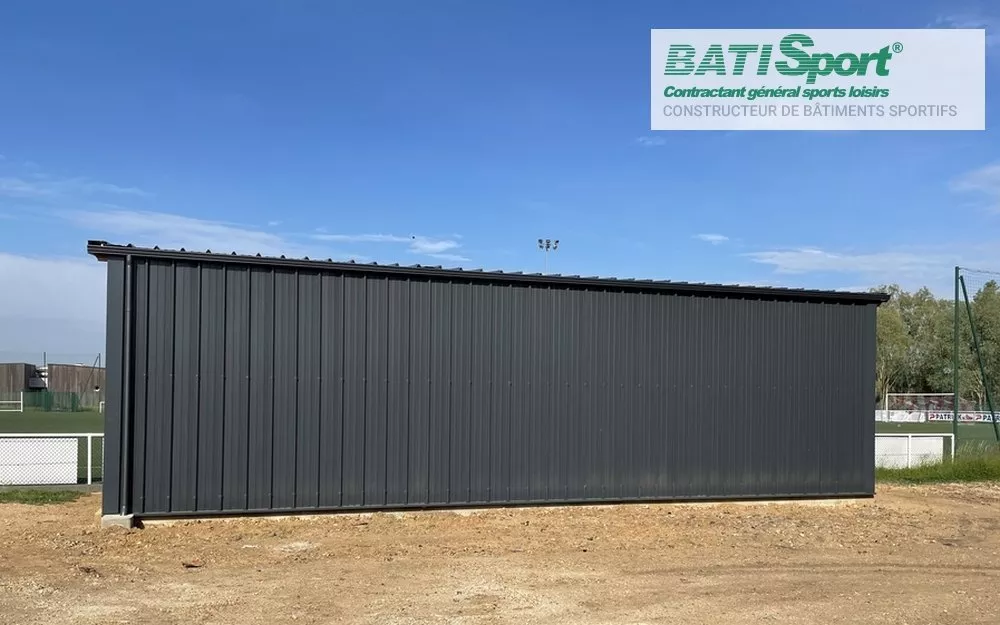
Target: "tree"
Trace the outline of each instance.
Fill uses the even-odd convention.
[[[903,292],[896,284],[875,289],[890,295],[890,300],[879,307],[877,314],[876,337],[876,397],[881,400],[898,382],[905,377],[907,358],[909,350],[909,339],[900,302],[900,296]]]
[[[907,349],[902,382],[907,388],[916,389],[911,392],[936,392],[932,389],[939,388],[940,374],[943,368],[950,370],[948,364],[951,359],[942,359],[942,349],[951,344],[949,331],[946,335],[947,322],[951,320],[952,316],[944,301],[936,299],[928,288],[922,288],[912,294],[904,291],[899,291],[898,300],[900,312],[907,336]]]
[[[936,298],[928,288],[922,288],[910,293],[894,283],[872,289],[889,295],[889,300],[878,308],[876,332],[876,394],[879,401],[888,393],[934,393],[951,392],[954,382],[954,345],[955,312],[958,316],[958,373],[960,380],[961,400],[966,407],[985,409],[987,387],[995,410],[1000,412],[1000,282],[989,280],[984,283],[968,285],[969,305],[961,300],[956,312],[952,298]],[[971,311],[979,347],[977,352],[969,316]],[[980,356],[985,376],[980,370]]]
[[[952,392],[954,380],[953,371],[954,347],[954,301],[941,299],[936,301],[937,312],[933,319],[933,326],[930,336],[931,347],[928,354],[928,364],[926,365],[925,382],[920,392]],[[960,360],[959,368],[963,372],[972,366],[971,352],[966,349],[960,349],[959,356]],[[960,330],[968,334],[968,321],[960,318]]]

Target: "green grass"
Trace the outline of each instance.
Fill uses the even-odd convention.
[[[27,409],[24,413],[10,412],[0,412],[0,436],[4,433],[43,433],[47,434],[58,433],[104,433],[104,415],[96,411],[64,412],[49,412]],[[87,475],[87,439],[80,438],[78,444],[78,478],[81,483],[85,483]],[[103,457],[103,443],[99,440],[93,440],[93,480],[100,480],[102,476]]]
[[[104,429],[104,423],[103,414],[96,411],[64,412],[53,412],[35,411],[29,409],[22,413],[14,412],[0,412],[0,433],[102,433]]]
[[[11,490],[0,490],[0,504],[23,504],[34,505],[61,504],[75,501],[84,495],[84,491],[62,490],[27,489],[13,489]]]
[[[991,423],[959,423],[956,440],[956,460],[952,462],[949,444],[945,443],[943,462],[908,468],[876,468],[876,481],[890,483],[915,484],[958,482],[1000,481],[1000,448]],[[876,432],[895,434],[922,433],[953,433],[952,422],[901,423],[876,422]]]
[[[951,422],[904,423],[876,422],[876,433],[953,433],[953,426]],[[958,427],[958,439],[983,440],[996,440],[992,423],[960,423]]]
[[[981,450],[977,451],[972,447],[960,454],[956,460],[907,468],[876,468],[876,481],[892,483],[913,484],[1000,481],[1000,450],[994,445],[983,445]]]

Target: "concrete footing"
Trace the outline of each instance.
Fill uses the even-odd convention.
[[[129,514],[130,515],[103,515],[101,518],[101,528],[118,527],[122,527],[128,529],[134,528],[133,515]]]

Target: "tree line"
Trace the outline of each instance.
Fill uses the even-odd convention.
[[[954,325],[956,311],[959,319],[959,337],[958,364],[962,405],[964,409],[987,408],[987,388],[995,410],[1000,410],[1000,395],[997,382],[1000,378],[1000,290],[996,281],[990,280],[974,292],[970,289],[968,306],[960,294],[957,312],[954,298],[938,298],[926,287],[911,293],[895,285],[877,287],[872,290],[887,293],[891,299],[879,307],[877,315],[876,395],[880,404],[886,393],[953,393]],[[986,381],[984,385],[976,348],[977,339]]]

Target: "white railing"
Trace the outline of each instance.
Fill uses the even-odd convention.
[[[103,480],[104,433],[0,433],[0,486],[92,484],[96,481]]]
[[[12,400],[0,399],[0,412],[17,412],[22,413],[24,405],[24,393],[22,391],[18,393],[18,399]]]
[[[945,448],[949,449],[951,459],[955,454],[955,441],[953,433],[876,433],[875,438],[875,463],[877,467],[892,468],[910,468],[926,464],[931,464],[943,462]]]

